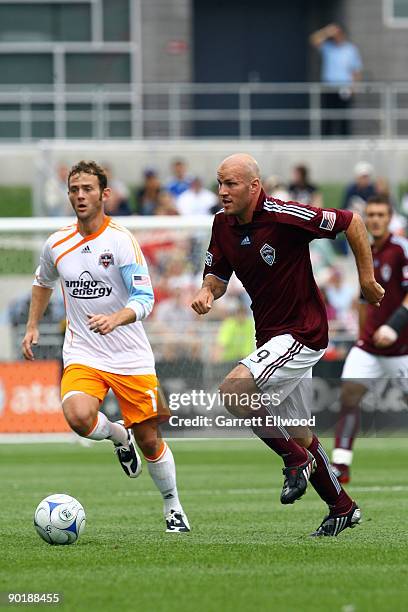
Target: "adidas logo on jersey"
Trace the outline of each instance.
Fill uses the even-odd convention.
[[[250,245],[251,243],[251,241],[248,235],[242,239],[242,240],[240,244],[242,246]]]
[[[90,249],[89,245],[87,245],[82,249],[81,253],[91,253],[91,249]]]

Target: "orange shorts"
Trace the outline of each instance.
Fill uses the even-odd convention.
[[[170,413],[161,393],[158,393],[158,381],[156,375],[121,375],[100,370],[79,364],[71,364],[64,371],[61,382],[61,399],[68,393],[75,391],[82,392],[97,398],[101,404],[110,388],[113,392],[121,409],[125,427],[129,427],[135,423],[139,423],[152,418],[167,419]]]

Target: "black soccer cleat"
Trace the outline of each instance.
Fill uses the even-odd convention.
[[[190,532],[190,528],[187,517],[182,510],[172,510],[165,516],[166,524],[166,533],[185,533]]]
[[[122,467],[122,468],[128,477],[135,478],[142,472],[142,464],[141,459],[136,449],[136,445],[133,433],[131,430],[127,430],[128,438],[128,444],[123,446],[121,445],[115,445],[114,452],[115,452]]]
[[[361,522],[361,510],[353,500],[351,509],[347,513],[341,514],[335,514],[326,516],[317,530],[310,535],[313,537],[322,537],[320,536],[335,537],[342,531],[347,528],[353,528]]]
[[[310,477],[316,468],[316,462],[312,454],[306,450],[308,457],[306,462],[298,466],[290,467],[286,467],[282,470],[285,477],[283,488],[281,494],[280,500],[282,504],[291,504],[304,495]]]

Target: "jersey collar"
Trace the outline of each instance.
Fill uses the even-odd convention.
[[[262,188],[256,205],[254,209],[252,221],[256,215],[257,217],[263,210],[263,205],[267,196],[265,192]],[[229,215],[225,217],[228,224],[233,226],[236,225],[243,225],[238,223],[238,218],[234,215]],[[249,224],[244,224],[247,225]]]
[[[390,233],[386,240],[378,250],[375,248],[375,244],[374,243],[372,244],[373,254],[376,255],[377,255],[383,251],[390,243],[393,236],[393,235],[394,234]]]
[[[102,234],[109,224],[111,220],[110,216],[105,215],[103,223],[101,227],[95,232],[89,235],[83,236],[81,235],[84,242],[92,240],[96,238],[101,234]],[[77,230],[79,234],[78,222],[77,225]]]

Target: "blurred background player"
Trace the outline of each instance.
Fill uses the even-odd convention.
[[[104,214],[104,203],[111,195],[105,171],[95,162],[82,161],[71,168],[68,177],[68,196],[77,218],[77,223],[64,228],[51,235],[45,243],[34,283],[26,334],[23,340],[23,354],[26,359],[34,360],[32,345],[37,344],[39,336],[38,325],[47,306],[57,279],[61,280],[66,308],[67,324],[63,349],[64,371],[61,383],[62,406],[67,423],[78,435],[95,440],[111,440],[122,468],[129,477],[134,478],[141,474],[142,464],[136,449],[135,440],[147,460],[149,473],[163,497],[167,532],[188,532],[189,525],[179,500],[176,484],[176,472],[172,452],[160,435],[157,422],[165,416],[158,403],[158,385],[153,354],[141,322],[151,312],[154,301],[153,290],[144,256],[131,233]],[[99,408],[110,388],[115,394],[122,412],[124,424],[109,421]]]
[[[373,264],[366,230],[360,217],[349,211],[320,209],[291,202],[286,203],[268,198],[262,187],[258,164],[250,155],[239,154],[228,157],[219,166],[217,174],[220,198],[224,208],[215,215],[211,240],[205,261],[203,286],[192,303],[193,310],[202,315],[208,313],[214,301],[224,295],[233,270],[251,297],[256,330],[257,348],[227,375],[220,388],[226,408],[236,416],[267,416],[273,414],[273,406],[253,412],[248,403],[243,404],[236,398],[280,390],[278,414],[298,418],[308,414],[307,380],[312,377],[312,369],[323,355],[328,343],[327,314],[311,270],[309,243],[313,238],[333,238],[344,230],[355,255],[362,291],[370,303],[378,305],[385,291],[374,279]],[[312,536],[336,536],[347,527],[353,527],[360,522],[360,509],[342,488],[332,471],[326,454],[317,437],[307,428],[293,432],[277,427],[264,426],[253,428],[254,433],[284,461],[284,484],[281,495],[281,504],[291,504],[304,494],[309,480],[329,508],[329,512]]]
[[[335,445],[332,456],[334,470],[341,483],[349,482],[353,451],[353,444],[359,428],[359,404],[365,394],[376,380],[383,379],[397,379],[407,393],[408,360],[408,239],[390,234],[389,227],[392,216],[392,209],[388,200],[383,196],[374,196],[368,200],[366,208],[366,226],[373,239],[372,250],[375,278],[385,289],[385,295],[378,309],[363,300],[360,305],[360,330],[358,342],[352,348],[345,362],[342,374],[341,410],[336,428]]]

